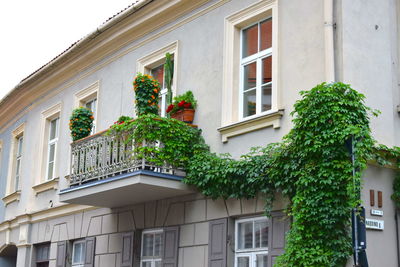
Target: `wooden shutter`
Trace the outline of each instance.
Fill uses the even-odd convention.
[[[67,246],[67,241],[62,241],[57,243],[57,250],[56,263],[56,267],[65,267],[66,265]]]
[[[140,267],[141,251],[141,242],[142,232],[141,230],[137,230],[134,232],[133,239],[133,267]]]
[[[273,266],[275,263],[276,257],[280,255],[284,252],[285,242],[285,233],[289,230],[290,222],[289,218],[285,214],[281,212],[271,212],[271,216],[269,226],[269,236],[268,245],[269,243],[268,252],[268,266]]]
[[[86,247],[85,255],[85,259],[84,266],[87,267],[93,267],[94,265],[94,260],[95,246],[95,242],[96,238],[94,237],[87,237],[85,240],[85,249]]]
[[[133,265],[133,250],[134,236],[133,232],[129,232],[131,233],[124,233],[122,236],[122,248],[121,263],[121,267],[132,267]]]
[[[226,261],[227,239],[227,218],[223,219],[215,220],[209,222],[209,232],[208,255],[208,267],[226,267]]]
[[[179,227],[167,227],[169,228],[164,228],[163,235],[163,240],[164,244],[163,249],[162,262],[161,266],[164,267],[177,267],[178,265],[178,253],[179,231]]]

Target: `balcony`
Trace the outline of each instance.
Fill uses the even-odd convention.
[[[185,175],[182,169],[175,168],[166,164],[162,165],[156,165],[143,157],[137,156],[133,153],[135,146],[151,148],[163,146],[163,144],[159,142],[148,143],[144,142],[138,144],[127,139],[128,134],[111,135],[107,135],[105,131],[71,143],[71,166],[69,180],[69,188],[60,191],[60,201],[69,203],[105,207],[117,207],[193,193],[193,189],[181,182]]]

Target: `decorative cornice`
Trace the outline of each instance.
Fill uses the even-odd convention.
[[[283,115],[284,110],[279,110],[274,112],[273,112],[250,119],[242,121],[222,127],[217,129],[221,134],[222,138],[222,142],[228,142],[228,138],[243,134],[254,131],[271,126],[276,129],[280,127],[280,120]]]
[[[35,194],[36,195],[38,195],[40,193],[50,190],[57,190],[58,188],[58,186],[59,178],[55,178],[50,180],[49,180],[39,184],[33,186],[32,189],[34,190]]]
[[[21,192],[19,189],[18,191],[16,191],[2,198],[3,201],[6,206],[11,203],[15,201],[19,201]]]

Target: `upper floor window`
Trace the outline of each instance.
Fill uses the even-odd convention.
[[[86,88],[82,90],[75,94],[75,107],[85,107],[92,111],[94,116],[93,125],[91,133],[92,134],[96,133],[98,129],[98,111],[99,89],[99,82],[95,82]]]
[[[57,117],[49,121],[48,145],[47,156],[47,170],[46,172],[47,176],[47,180],[53,179],[54,177],[55,162],[57,145],[58,139],[59,117]]]
[[[142,234],[142,248],[141,263],[141,267],[161,267],[162,254],[162,250],[163,242],[162,243],[163,235],[163,230],[152,230],[150,231],[144,231]]]
[[[14,191],[18,191],[19,190],[19,186],[21,174],[21,163],[23,148],[23,134],[22,134],[16,137],[16,144],[15,163],[15,167],[14,186]]]
[[[241,70],[240,111],[241,118],[245,118],[271,110],[272,100],[272,18],[268,18],[268,19],[260,21],[248,27],[241,30],[241,53],[240,68]]]
[[[238,220],[236,222],[236,235],[235,261],[235,267],[267,267],[268,251],[268,219],[265,217],[260,217],[258,218],[254,218]]]
[[[173,76],[171,89],[172,91],[172,95],[176,95],[177,77],[179,75],[178,70],[178,41],[171,44],[152,53],[138,60],[137,71],[146,74],[150,74],[156,80],[160,83],[160,87],[161,89],[160,93],[159,106],[159,115],[165,118],[166,114],[167,90],[165,83],[164,66],[166,53],[171,54],[171,58],[173,62]]]

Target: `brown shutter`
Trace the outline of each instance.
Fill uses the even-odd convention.
[[[57,250],[56,263],[56,267],[65,267],[66,265],[67,245],[67,241],[62,241],[57,243]]]
[[[167,227],[169,228],[164,228],[163,235],[163,243],[164,241],[162,260],[162,267],[177,267],[178,265],[178,253],[179,231],[179,227]]]
[[[94,237],[87,237],[85,240],[85,249],[86,247],[85,256],[85,261],[84,266],[87,267],[93,267],[94,265],[94,260],[95,246],[95,242],[96,238]]]
[[[141,251],[141,242],[142,232],[141,230],[137,230],[134,232],[133,239],[133,267],[140,267]]]
[[[215,220],[209,222],[209,233],[208,256],[208,267],[226,267],[226,263],[227,233],[227,218],[223,219]]]
[[[124,233],[122,236],[122,244],[121,267],[132,267],[133,265],[133,250],[134,236],[133,232],[129,232],[131,233]]]
[[[268,242],[269,246],[268,251],[268,266],[273,266],[275,263],[276,257],[280,255],[284,252],[285,242],[285,233],[289,230],[290,222],[289,218],[285,214],[281,212],[271,212],[271,215],[269,227],[269,238]]]

